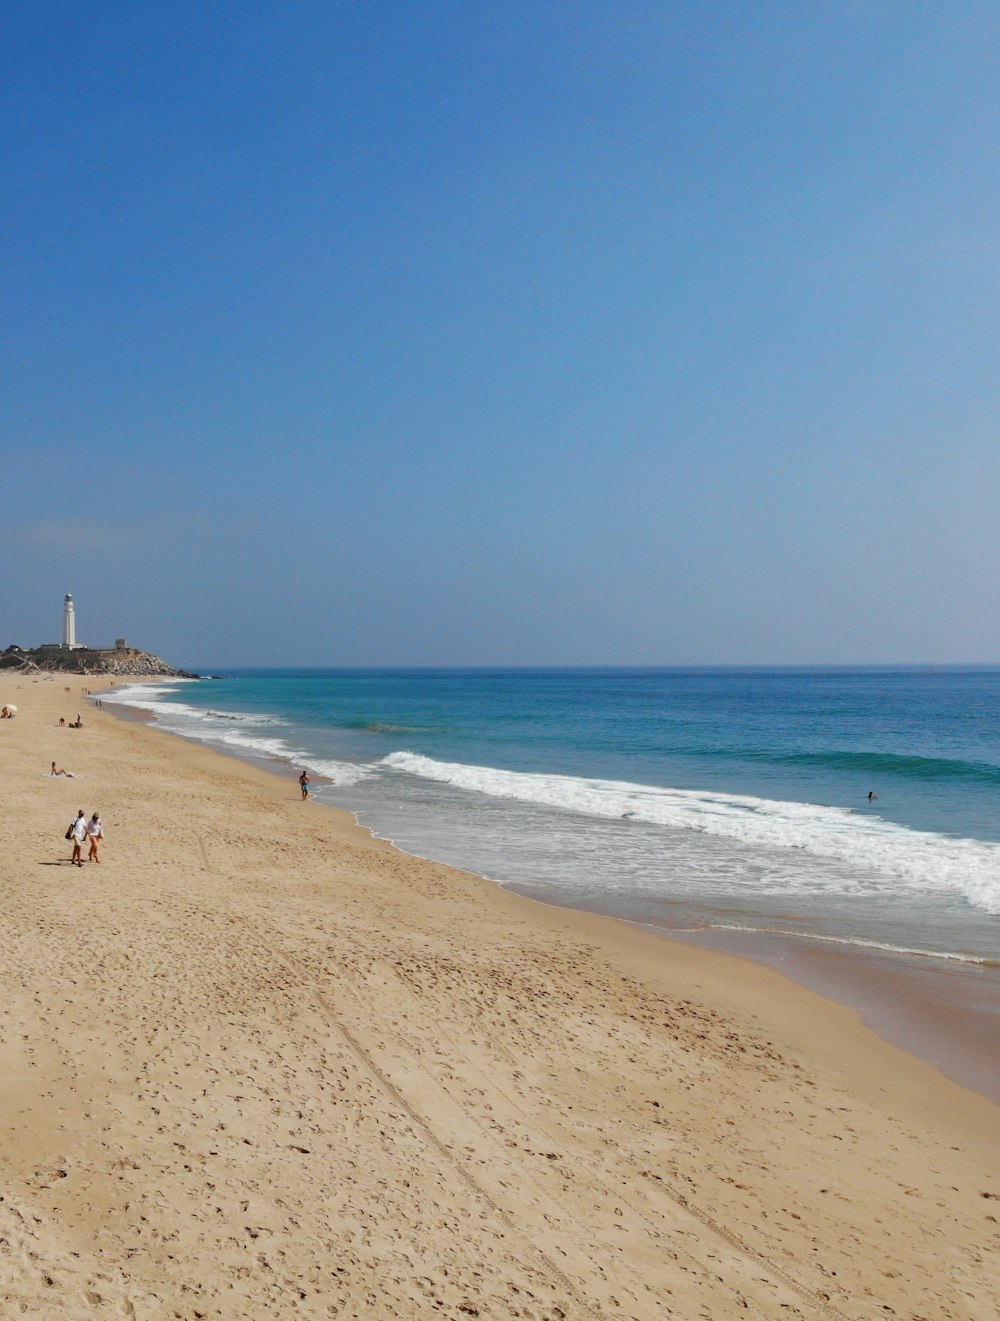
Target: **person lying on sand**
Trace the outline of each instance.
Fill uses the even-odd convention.
[[[58,767],[54,761],[51,764],[51,769],[50,774],[53,776],[66,776],[71,778],[75,777],[75,773],[66,770]]]

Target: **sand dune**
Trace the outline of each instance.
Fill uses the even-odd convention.
[[[345,815],[299,799],[297,785],[88,707],[76,685],[0,677],[0,702],[17,702],[18,718],[0,724],[0,762],[10,838],[0,865],[0,1315],[48,1318],[429,1318],[826,1318],[989,1319],[1000,1315],[1000,1109],[876,1038],[851,1013],[751,964],[652,937],[615,922],[538,906],[461,872],[411,858],[368,836]],[[78,807],[102,812],[107,837],[102,864],[71,869],[63,831]],[[83,778],[41,778],[53,758]],[[83,731],[56,727],[84,708]]]

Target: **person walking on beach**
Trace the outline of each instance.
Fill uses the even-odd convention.
[[[83,842],[87,835],[87,822],[83,808],[81,808],[69,829],[68,836],[72,841],[72,848],[71,865],[83,866],[81,852]]]
[[[299,778],[298,782],[300,786],[302,800],[308,799],[310,780],[307,771],[303,770]]]
[[[103,829],[98,813],[94,812],[91,819],[87,822],[86,830],[90,843],[88,860],[100,863],[99,850],[99,844],[103,837]]]

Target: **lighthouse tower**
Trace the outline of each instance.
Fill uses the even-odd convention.
[[[64,631],[63,646],[68,649],[73,649],[77,647],[75,631],[75,612],[73,599],[71,594],[67,593],[64,602]]]

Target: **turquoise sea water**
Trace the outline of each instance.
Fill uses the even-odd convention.
[[[310,769],[315,798],[352,809],[363,823],[408,851],[455,864],[550,899],[667,927],[786,932],[832,943],[924,952],[929,956],[993,963],[1000,954],[1000,669],[450,670],[244,670],[211,679],[118,688],[104,700],[145,709],[167,730],[288,771],[291,793],[300,768]]]

